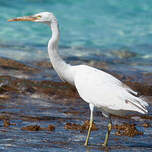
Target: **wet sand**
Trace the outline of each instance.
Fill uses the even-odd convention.
[[[66,83],[60,81],[53,69],[49,61],[41,61],[33,63],[24,63],[15,61],[10,59],[0,58],[0,120],[0,151],[44,151],[89,151],[93,152],[98,151],[106,151],[110,150],[115,151],[152,151],[152,122],[151,124],[152,116],[152,109],[150,105],[150,113],[149,116],[143,116],[139,118],[135,117],[130,118],[126,117],[125,118],[113,116],[113,128],[109,142],[109,147],[105,149],[100,145],[103,143],[106,131],[107,120],[97,108],[94,114],[94,127],[90,138],[89,145],[87,148],[83,146],[87,133],[89,114],[88,104],[83,101],[79,96],[75,88]],[[73,64],[84,63],[109,72],[121,80],[135,90],[146,97],[149,104],[152,105],[152,73],[147,73],[135,71],[130,74],[118,73],[110,70],[109,66],[105,62],[87,61],[79,60],[81,61],[69,61]]]

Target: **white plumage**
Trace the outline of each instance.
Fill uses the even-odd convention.
[[[146,108],[147,105],[148,107],[148,104],[140,98],[133,95],[134,94],[138,94],[120,81],[111,75],[107,73],[97,69],[84,65],[79,65],[81,66],[77,66],[73,67],[75,72],[74,80],[75,84],[76,87],[82,99],[91,104],[102,109],[106,112],[117,115],[128,115],[130,111],[135,112],[143,113],[144,114],[148,112]]]
[[[10,21],[30,21],[44,23],[50,26],[52,32],[52,36],[48,44],[48,51],[51,62],[54,68],[58,74],[60,78],[64,81],[66,81],[75,86],[81,98],[89,104],[91,114],[90,115],[90,125],[85,143],[87,146],[92,126],[93,120],[93,114],[94,106],[98,107],[102,111],[105,116],[109,117],[108,132],[107,132],[103,146],[107,146],[108,140],[110,133],[112,124],[110,117],[111,114],[123,116],[124,115],[139,113],[143,114],[147,114],[147,110],[148,104],[139,97],[137,97],[137,93],[117,79],[113,76],[105,72],[89,66],[84,65],[72,66],[68,64],[59,56],[58,51],[59,32],[58,23],[56,18],[53,13],[45,12],[41,12],[43,13],[36,14],[32,16],[27,16],[9,20]]]

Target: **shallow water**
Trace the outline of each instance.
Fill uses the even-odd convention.
[[[152,25],[151,17],[152,9],[151,11],[152,2],[149,0],[141,1],[143,0],[134,0],[134,2],[117,0],[117,1],[112,0],[94,1],[89,0],[79,1],[63,0],[59,1],[49,0],[41,1],[43,0],[17,0],[11,1],[7,0],[7,1],[0,2],[1,18],[1,29],[0,34],[1,38],[0,43],[0,50],[1,56],[6,56],[21,60],[25,59],[31,60],[35,60],[47,58],[46,46],[51,33],[49,28],[46,25],[26,22],[22,23],[8,23],[7,20],[13,17],[28,15],[44,11],[49,11],[54,12],[60,24],[61,34],[60,44],[61,54],[64,55],[68,55],[90,57],[94,54],[97,54],[102,60],[102,56],[109,58],[110,61],[113,57],[117,59],[122,58],[128,58],[132,60],[133,64],[137,64],[138,68],[148,71],[151,71],[151,64],[152,58],[151,47],[152,49],[151,41]],[[122,52],[128,52],[126,53],[122,55]],[[146,65],[144,64],[146,60]]]
[[[126,1],[118,0],[106,0],[98,1],[86,0],[82,1],[62,0],[6,0],[0,2],[0,10],[1,14],[0,23],[0,57],[8,57],[10,60],[0,58],[0,151],[5,152],[32,151],[37,152],[41,151],[46,152],[86,151],[86,152],[109,151],[144,151],[152,151],[152,122],[151,124],[152,116],[152,67],[152,47],[151,43],[152,23],[151,17],[152,11],[152,0],[143,0]],[[150,113],[148,118],[141,118],[137,121],[113,117],[113,125],[127,123],[136,124],[136,128],[145,134],[132,137],[116,135],[117,130],[113,128],[109,142],[109,147],[105,150],[101,145],[103,142],[106,131],[107,121],[97,109],[94,113],[95,123],[99,130],[92,132],[88,148],[83,146],[88,131],[76,130],[69,130],[65,129],[66,123],[83,124],[85,120],[89,119],[89,112],[88,105],[78,97],[75,91],[70,86],[63,84],[51,67],[47,52],[47,43],[51,33],[46,25],[26,22],[12,23],[8,23],[7,20],[15,17],[34,14],[43,11],[49,11],[54,12],[59,22],[61,31],[61,37],[59,46],[61,54],[68,63],[75,64],[87,64],[102,69],[111,73],[147,97],[150,104]],[[56,126],[54,131],[41,130],[35,131],[28,131],[22,130],[22,127],[36,125],[47,128],[50,124]],[[6,119],[10,121],[9,125],[5,126]],[[143,127],[144,123],[149,124],[149,127]]]
[[[83,145],[87,132],[81,132],[77,130],[68,130],[64,129],[64,125],[68,122],[82,124],[84,120],[88,119],[89,113],[88,109],[88,105],[81,101],[71,102],[67,100],[66,103],[62,104],[52,100],[48,100],[44,98],[36,97],[35,98],[22,96],[17,99],[13,100],[11,106],[8,102],[8,107],[5,102],[5,108],[1,109],[1,113],[11,117],[11,123],[15,123],[17,125],[10,125],[8,128],[4,127],[0,127],[1,136],[0,145],[0,150],[13,152],[20,151],[58,151],[103,151],[101,144],[103,142],[106,131],[107,120],[101,115],[97,115],[95,112],[95,120],[96,124],[99,129],[98,131],[93,131],[91,135],[90,142],[88,148],[84,147]],[[145,122],[142,119],[138,125],[138,129],[144,131],[144,135],[140,136],[131,137],[119,136],[121,137],[115,135],[115,131],[113,129],[109,142],[109,149],[113,151],[152,151],[151,132],[151,128],[145,128],[140,126],[140,123]],[[48,126],[50,124],[54,125],[56,129],[53,132],[49,131],[25,131],[21,130],[21,127],[29,125],[36,125],[34,124],[44,127]],[[114,124],[118,124],[123,120],[114,119]],[[30,119],[30,117],[37,117],[42,119],[34,120]],[[69,112],[70,111],[74,111],[78,112],[76,115]],[[1,126],[3,121],[0,121]]]
[[[89,119],[89,111],[88,104],[81,100],[73,88],[70,86],[61,82],[51,67],[48,61],[43,61],[32,64],[28,63],[25,64],[11,60],[4,59],[0,58],[0,72],[1,70],[0,81],[0,135],[0,151],[5,152],[14,152],[23,151],[27,152],[32,151],[38,152],[39,151],[50,151],[54,152],[61,151],[65,152],[68,151],[84,151],[88,152],[107,151],[152,151],[152,145],[151,139],[152,135],[152,125],[151,121],[152,117],[152,108],[150,105],[150,110],[149,117],[138,118],[134,117],[131,119],[124,119],[117,117],[113,117],[113,125],[121,125],[125,123],[136,124],[136,128],[144,134],[131,137],[120,135],[121,136],[116,135],[117,129],[112,130],[109,142],[109,147],[105,149],[100,145],[103,143],[108,121],[107,120],[98,109],[95,110],[94,115],[95,124],[98,129],[97,131],[92,131],[88,147],[83,146],[87,134],[87,130],[69,130],[64,127],[68,123],[72,123],[82,125],[85,121]],[[141,93],[149,98],[148,102],[151,106],[152,100],[152,95],[151,91],[148,91],[148,85],[152,86],[152,81],[147,80],[147,75],[142,75],[140,72],[140,76],[144,78],[142,82],[140,82],[140,77],[134,77],[134,83],[132,80],[133,75],[127,76],[118,75],[122,80],[131,82],[135,85],[138,81],[142,85],[138,88]],[[42,128],[52,125],[56,128],[54,131],[42,130],[32,131],[28,130],[24,130],[21,128],[32,125],[36,125]],[[94,63],[87,63],[94,65],[102,66],[105,64],[98,62]],[[105,70],[108,69],[109,65],[105,65]],[[4,124],[7,119],[10,124]],[[148,124],[148,126],[144,128],[144,124]],[[130,131],[131,135],[134,131]],[[76,62],[70,61],[74,64]],[[82,60],[81,62],[87,62]]]

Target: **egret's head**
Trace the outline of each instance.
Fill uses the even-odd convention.
[[[54,15],[52,14],[54,13],[46,12],[42,12],[31,16],[25,16],[12,19],[7,20],[10,21],[28,21],[37,22],[49,24],[50,23],[54,20],[52,19],[55,19]]]

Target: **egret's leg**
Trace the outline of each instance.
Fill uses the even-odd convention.
[[[90,135],[93,122],[93,114],[94,106],[95,105],[89,104],[91,114],[90,112],[90,122],[88,132],[88,134],[84,145],[87,146],[88,144],[89,139]]]
[[[104,143],[102,144],[105,148],[107,146],[109,137],[112,127],[111,117],[110,119],[109,117],[108,130],[106,134]]]

